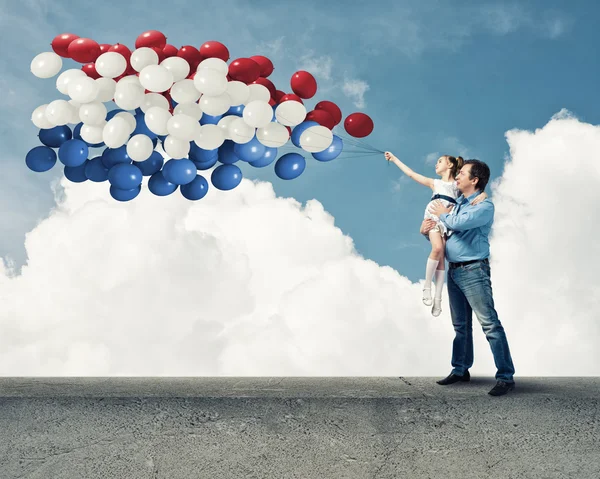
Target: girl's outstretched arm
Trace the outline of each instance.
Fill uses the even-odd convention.
[[[419,183],[430,188],[433,188],[434,183],[434,178],[429,178],[415,172],[410,168],[403,163],[394,155],[390,152],[385,152],[385,156],[387,160],[392,162],[398,166],[406,175]]]

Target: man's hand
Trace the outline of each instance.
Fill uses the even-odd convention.
[[[422,223],[420,230],[420,233],[426,236],[428,235],[429,231],[435,227],[436,226],[436,222],[434,220],[430,219],[425,219]]]
[[[453,206],[447,208],[443,206],[443,205],[440,200],[436,200],[433,205],[428,211],[432,214],[439,217],[442,214],[451,212],[453,208]]]

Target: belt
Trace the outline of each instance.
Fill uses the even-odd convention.
[[[484,258],[486,259],[478,259],[461,262],[457,262],[453,263],[454,262],[449,262],[449,268],[452,269],[456,268],[470,264],[477,262],[482,262],[486,264],[490,264],[488,258]]]
[[[436,195],[433,195],[430,201],[432,201],[438,199],[443,199],[452,203],[455,204],[457,203],[455,199],[449,196],[438,194],[434,194]]]

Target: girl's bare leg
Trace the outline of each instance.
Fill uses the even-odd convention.
[[[435,273],[435,296],[433,302],[432,315],[436,317],[441,314],[441,300],[443,288],[445,277],[445,249],[446,239],[442,236],[442,251],[439,263],[437,269]]]
[[[429,237],[432,249],[430,255],[427,260],[425,282],[423,290],[423,303],[428,306],[432,305],[431,290],[431,286],[435,271],[440,261],[440,255],[443,254],[443,240],[439,231],[430,230]]]

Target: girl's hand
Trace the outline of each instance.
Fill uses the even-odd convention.
[[[396,158],[392,153],[388,151],[389,152],[385,152],[384,155],[387,161],[392,161]]]
[[[488,196],[485,192],[483,192],[474,199],[471,204],[474,205],[475,205],[485,200]]]

